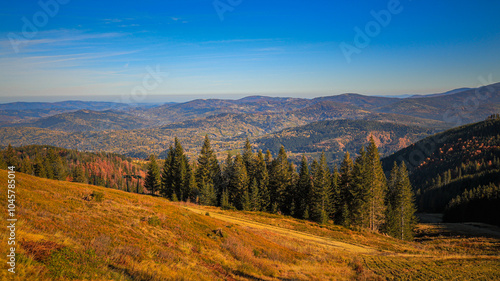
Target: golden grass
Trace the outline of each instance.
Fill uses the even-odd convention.
[[[42,179],[16,173],[18,213],[17,238],[18,244],[16,274],[8,274],[4,254],[0,260],[3,264],[0,280],[339,280],[430,279],[449,279],[453,273],[463,279],[486,278],[492,280],[500,278],[500,269],[498,241],[473,238],[436,239],[417,242],[403,242],[381,235],[350,230],[335,226],[320,227],[316,224],[280,216],[260,213],[224,211],[214,208],[203,208],[193,205],[174,204],[162,198],[134,194],[95,186]],[[0,184],[7,182],[7,171],[0,171]],[[88,195],[103,193],[102,201],[98,202]],[[476,249],[470,255],[462,251],[471,245]],[[8,233],[4,230],[0,235],[5,246]],[[0,195],[0,200],[6,202],[5,192]],[[3,222],[6,218],[6,212],[2,212]],[[448,246],[458,251],[449,250]]]

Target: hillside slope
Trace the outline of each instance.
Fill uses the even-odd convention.
[[[479,278],[494,279],[500,277],[500,265],[497,255],[499,249],[489,248],[495,240],[484,240],[475,251],[448,258],[443,256],[444,251],[431,245],[422,247],[414,243],[402,242],[380,235],[356,232],[336,226],[321,228],[315,224],[274,215],[241,212],[241,216],[252,216],[251,221],[260,221],[264,228],[258,229],[217,219],[219,211],[210,209],[210,213],[196,213],[160,198],[134,194],[93,186],[35,178],[21,173],[16,173],[17,210],[17,271],[14,275],[3,269],[0,274],[0,280],[51,280],[55,279],[100,280],[276,280],[374,279],[387,278],[420,279]],[[326,241],[339,239],[345,243],[361,245],[371,250],[363,254],[356,253],[295,236],[291,237],[273,230],[276,226],[283,231],[289,229],[306,236],[313,232],[318,239]],[[0,182],[7,182],[7,172],[3,169],[0,173]],[[466,249],[457,244],[456,251],[466,253]],[[0,200],[6,201],[6,193],[1,193]],[[239,212],[232,212],[224,216],[237,216]],[[218,213],[213,218],[210,214],[213,210]],[[2,239],[6,239],[6,232],[2,232]],[[280,225],[271,227],[276,220]],[[2,211],[2,220],[7,214]]]
[[[276,154],[282,144],[288,150],[295,154],[308,153],[320,153],[325,150],[330,161],[336,162],[340,160],[347,151],[352,154],[356,154],[361,146],[367,143],[372,134],[382,155],[394,152],[407,146],[416,141],[433,133],[433,130],[414,126],[409,126],[397,124],[390,122],[384,122],[360,120],[330,120],[326,121],[315,122],[302,126],[287,129],[258,138],[256,142],[259,148],[269,149]]]
[[[492,184],[500,185],[500,119],[497,118],[462,126],[431,136],[420,141],[383,159],[382,162],[386,171],[390,170],[394,162],[405,161],[409,169],[410,178],[414,187],[417,191],[417,200],[421,211],[434,212],[442,212],[450,200],[465,191],[481,186]]]
[[[80,110],[73,112],[68,112],[42,118],[27,122],[22,122],[6,125],[6,127],[33,127],[64,131],[70,132],[89,131],[118,130],[125,129],[133,129],[144,128],[153,125],[151,121],[141,117],[132,115],[127,113],[109,110],[103,111]]]

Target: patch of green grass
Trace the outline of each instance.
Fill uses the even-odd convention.
[[[102,202],[104,199],[104,193],[100,191],[96,191],[94,190],[92,194],[93,199],[97,202]]]

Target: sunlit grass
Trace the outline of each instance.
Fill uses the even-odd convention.
[[[0,276],[1,280],[245,280],[348,280],[352,279],[369,280],[400,278],[419,278],[426,275],[433,279],[447,279],[453,272],[462,279],[471,279],[477,276],[492,280],[500,278],[500,266],[498,241],[473,238],[436,239],[418,242],[402,242],[382,235],[351,230],[336,226],[321,227],[316,224],[281,216],[262,213],[221,211],[216,208],[203,208],[200,214],[187,210],[181,203],[174,204],[162,198],[128,193],[117,190],[81,184],[48,180],[17,173],[18,216],[17,233],[18,244],[16,274],[8,275],[5,261]],[[330,241],[340,241],[371,248],[373,252],[362,254],[343,250],[311,240],[300,238],[311,234]],[[214,217],[218,213],[250,220],[300,234],[291,236],[272,228],[254,228],[221,220]],[[0,171],[0,183],[7,180],[7,171]],[[0,235],[6,245],[7,234],[4,230]],[[6,194],[1,193],[0,200],[6,203]],[[468,247],[475,249],[469,253],[465,251]],[[2,217],[5,221],[6,212],[2,212]]]

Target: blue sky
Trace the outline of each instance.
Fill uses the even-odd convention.
[[[483,83],[500,81],[500,16],[500,1],[431,1],[423,0],[355,1],[351,0],[325,1],[195,0],[153,1],[101,1],[61,0],[39,1],[47,4],[47,10],[36,1],[18,1],[2,1],[0,5],[0,102],[19,100],[41,101],[62,99],[117,100],[127,101],[131,96],[138,101],[178,101],[201,97],[232,98],[258,94],[275,96],[312,97],[353,92],[371,95],[397,95],[441,92],[461,87],[474,87]],[[370,41],[356,40],[357,29]],[[356,51],[346,56],[345,46]],[[373,13],[383,15],[378,23]]]

